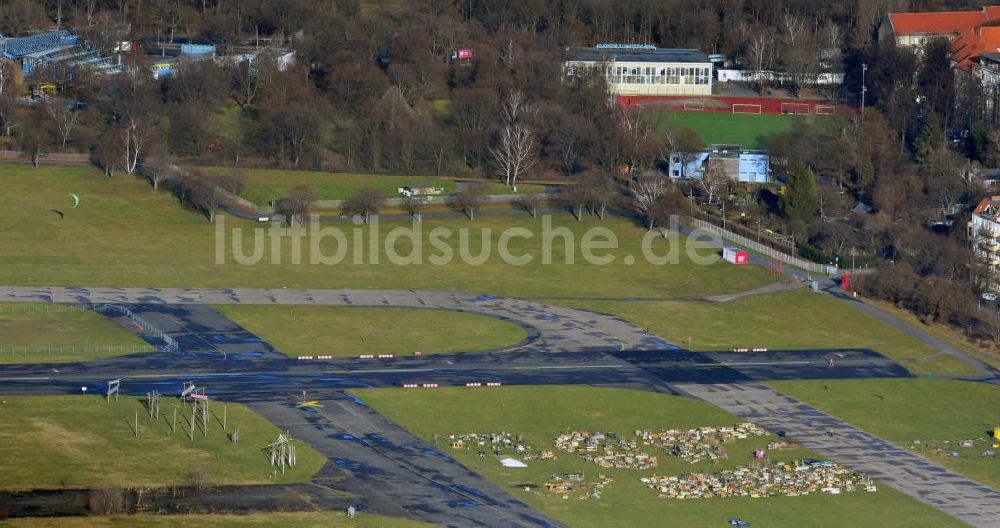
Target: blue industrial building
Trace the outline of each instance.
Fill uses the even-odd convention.
[[[103,57],[83,45],[66,29],[39,33],[27,36],[11,38],[0,37],[0,60],[14,65],[19,76],[19,81],[29,84],[37,84],[41,83],[55,85],[71,79],[77,69],[86,68],[107,73],[120,71],[120,66],[107,57]]]
[[[671,153],[669,161],[669,177],[679,179],[697,179],[703,177],[707,169],[716,168],[734,181],[750,183],[766,183],[771,181],[770,170],[770,157],[767,152],[756,150],[744,150],[740,145],[712,145],[705,151],[692,153]]]

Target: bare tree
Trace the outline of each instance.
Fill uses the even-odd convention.
[[[74,128],[78,122],[80,117],[80,113],[69,106],[65,101],[54,98],[50,98],[44,105],[47,113],[54,123],[61,139],[61,148],[65,149],[68,138]]]
[[[667,191],[667,187],[662,177],[657,176],[642,178],[633,188],[632,193],[632,208],[638,215],[646,219],[648,229],[652,229],[656,220],[656,212],[660,201]]]
[[[581,180],[581,184],[586,190],[586,201],[592,211],[599,219],[603,220],[608,206],[616,197],[616,190],[613,178],[607,173],[596,171],[592,171],[585,174]]]
[[[710,160],[705,167],[702,178],[697,180],[697,187],[706,198],[709,205],[713,203],[715,197],[725,192],[729,187],[731,180],[725,173],[722,167],[717,163],[712,163]]]
[[[522,120],[523,115],[528,111],[526,99],[523,92],[517,88],[508,93],[506,97],[501,101],[500,108],[500,116],[503,122],[508,125],[516,123]]]
[[[294,225],[296,217],[301,224],[311,208],[313,208],[316,200],[312,188],[304,185],[299,185],[290,190],[287,196],[279,200],[276,205],[276,211],[284,215],[289,225]]]
[[[366,187],[358,190],[347,199],[342,205],[342,209],[345,214],[362,216],[365,223],[368,223],[372,214],[377,214],[386,204],[386,197],[380,190]]]
[[[232,99],[245,110],[254,104],[260,94],[270,84],[274,74],[274,67],[267,59],[260,59],[252,63],[248,60],[242,61],[229,67],[229,73]]]
[[[217,175],[213,178],[216,184],[229,193],[239,196],[243,193],[246,187],[247,179],[245,173],[238,168],[235,168]]]
[[[543,193],[539,192],[530,192],[522,195],[517,199],[515,203],[530,214],[533,218],[537,217],[537,211],[539,206],[543,199]]]
[[[424,198],[420,196],[415,196],[411,194],[404,197],[402,201],[404,207],[409,215],[418,221],[420,221],[425,202]]]
[[[640,171],[649,167],[663,149],[664,140],[655,133],[655,127],[641,113],[619,108],[615,111],[615,120],[622,143],[622,150],[627,162],[636,170]]]
[[[573,174],[576,164],[586,145],[586,138],[585,134],[586,126],[584,120],[574,115],[569,115],[562,120],[559,127],[552,133],[552,142],[556,150],[558,158],[564,172],[568,177]]]
[[[786,11],[782,18],[783,41],[790,47],[794,47],[800,45],[807,32],[807,22],[803,17]]]
[[[577,221],[581,221],[584,208],[590,200],[590,188],[581,181],[576,183],[562,186],[560,194],[560,199],[571,212]]]
[[[13,62],[8,61],[0,62],[0,96],[11,94],[15,89],[15,74],[13,68]]]
[[[40,127],[26,127],[21,131],[20,138],[20,149],[25,152],[29,153],[33,167],[37,168],[41,157],[49,139],[48,133]]]
[[[199,171],[192,171],[181,178],[181,184],[187,187],[187,196],[190,204],[204,212],[206,217],[209,222],[214,222],[216,213],[223,203],[225,196],[223,191],[219,186],[213,177]]]
[[[517,179],[528,171],[537,161],[535,149],[534,134],[525,126],[519,123],[505,126],[500,130],[497,145],[488,149],[493,158],[496,172],[507,186],[516,186]]]
[[[681,164],[680,177],[689,177],[687,171],[690,165],[697,161],[705,150],[705,144],[697,132],[690,128],[684,128],[678,130],[675,140],[675,146],[677,155]]]
[[[422,145],[424,151],[428,156],[434,167],[435,175],[441,176],[445,165],[452,155],[453,149],[453,143],[450,136],[433,125],[431,129],[424,138]]]
[[[109,483],[104,483],[90,490],[88,500],[88,509],[92,512],[99,515],[109,515],[122,512],[125,505],[125,498],[123,490],[117,485]]]
[[[758,85],[758,92],[764,94],[765,78],[765,72],[769,71],[771,66],[772,56],[773,36],[765,30],[757,30],[751,37],[748,44],[748,52],[751,68],[755,81]]]
[[[505,184],[512,187],[516,186],[517,179],[528,171],[537,161],[534,133],[523,123],[522,118],[527,110],[523,93],[519,90],[512,90],[502,102],[500,106],[501,117],[504,123],[498,134],[496,147],[490,147],[489,151],[493,159],[496,173],[504,180]]]
[[[115,170],[120,169],[121,158],[118,151],[118,134],[116,130],[112,128],[105,132],[98,141],[93,153],[94,160],[101,168],[107,177],[113,177]],[[158,183],[154,181],[154,186]]]
[[[481,182],[466,182],[459,191],[453,194],[451,202],[452,207],[466,215],[470,220],[474,220],[476,212],[481,208],[482,204],[485,200],[486,190],[485,184]]]
[[[12,91],[8,91],[7,93],[0,95],[0,124],[3,128],[3,136],[11,137],[12,131],[18,120],[18,116],[20,111],[18,104],[17,98]]]
[[[136,117],[128,117],[121,123],[115,126],[116,151],[120,161],[120,166],[126,173],[131,174],[135,172],[143,155],[151,139],[151,129],[144,119]]]

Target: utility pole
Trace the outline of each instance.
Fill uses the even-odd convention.
[[[862,68],[862,79],[861,102],[861,112],[862,120],[864,120],[865,114],[866,92],[867,92],[866,81],[866,73],[869,65],[863,63]]]

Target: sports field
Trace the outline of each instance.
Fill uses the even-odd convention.
[[[748,462],[753,448],[775,437],[754,437],[726,445],[729,458],[692,465],[670,456],[660,456],[660,467],[647,471],[601,467],[559,450],[555,460],[530,460],[527,468],[503,468],[492,454],[480,458],[476,450],[452,449],[448,435],[456,433],[495,433],[503,431],[521,436],[534,449],[552,449],[555,436],[570,431],[618,432],[631,436],[636,429],[689,428],[733,424],[743,421],[707,403],[685,398],[648,392],[589,387],[543,386],[471,390],[463,388],[446,388],[415,392],[404,389],[357,390],[353,392],[367,404],[503,488],[521,500],[570,527],[643,526],[723,527],[731,519],[738,518],[757,526],[800,528],[842,526],[847,518],[851,526],[907,527],[914,526],[963,526],[958,521],[886,486],[879,486],[877,493],[861,492],[785,497],[718,499],[659,499],[656,491],[647,488],[638,478],[651,473],[662,476],[691,471],[716,471]],[[566,500],[561,494],[547,491],[545,485],[551,474],[580,473],[590,482],[602,475],[613,478],[598,500],[579,500],[575,493]],[[771,451],[769,455],[778,459],[817,456],[800,447],[787,451]]]
[[[715,112],[647,110],[647,113],[657,126],[657,130],[662,133],[671,128],[686,127],[696,130],[705,144],[737,144],[749,149],[763,149],[766,137],[788,129],[796,119],[811,119],[803,116],[739,114]]]
[[[223,305],[215,308],[287,355],[331,355],[337,357],[350,357],[365,353],[407,355],[419,351],[424,354],[484,350],[516,344],[527,337],[527,332],[516,324],[475,314],[412,308],[312,306]]]

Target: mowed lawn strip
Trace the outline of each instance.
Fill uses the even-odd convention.
[[[715,112],[648,110],[647,114],[657,124],[657,128],[661,133],[671,128],[686,127],[696,130],[706,144],[737,144],[746,149],[763,149],[766,137],[781,132],[792,126],[796,119],[816,119],[802,116],[739,114]]]
[[[704,402],[656,393],[589,387],[545,386],[489,389],[443,388],[425,392],[402,389],[377,389],[352,391],[367,404],[449,454],[530,505],[571,527],[660,526],[667,518],[671,526],[698,527],[724,527],[729,519],[739,518],[757,525],[773,527],[836,527],[848,518],[853,526],[907,527],[914,526],[962,526],[951,518],[883,485],[876,494],[865,492],[756,499],[710,499],[664,500],[638,480],[641,476],[678,474],[682,472],[717,470],[749,462],[750,454],[755,447],[764,447],[773,436],[750,438],[726,446],[729,458],[716,463],[704,462],[692,465],[655,450],[661,467],[646,471],[602,468],[568,453],[556,451],[556,461],[528,461],[528,469],[503,468],[492,454],[480,458],[475,448],[468,450],[451,449],[448,434],[507,432],[519,435],[534,449],[553,449],[554,436],[572,430],[619,432],[629,438],[638,429],[694,428],[704,426],[734,425],[742,420]],[[578,501],[574,492],[568,500],[543,488],[552,473],[584,472],[587,481],[596,481],[599,474],[614,477],[614,482],[603,491],[601,500]],[[792,461],[796,458],[817,457],[806,449],[768,452],[773,460]],[[540,486],[526,492],[525,484]]]
[[[516,344],[527,337],[527,332],[517,324],[475,314],[421,308],[305,306],[223,305],[214,307],[288,356],[309,355],[329,355],[347,357],[363,354],[412,354],[416,351],[426,354],[485,350]]]
[[[135,335],[100,314],[75,307],[37,303],[0,303],[0,363],[16,363],[63,362],[80,361],[153,350],[150,346]]]
[[[456,191],[460,185],[454,180],[440,177],[321,172],[273,169],[242,169],[243,174],[247,177],[247,184],[244,195],[247,199],[263,207],[273,200],[278,200],[286,196],[291,189],[298,186],[310,186],[318,200],[344,200],[360,189],[368,187],[380,190],[389,198],[398,198],[402,196],[396,191],[408,185],[429,183],[443,189],[442,195],[447,195]],[[488,194],[504,195],[513,193],[511,188],[497,181],[483,181]],[[521,193],[542,190],[543,186],[535,185],[518,186]],[[202,169],[210,173],[223,173],[233,169],[215,167]]]
[[[0,412],[0,487],[11,489],[86,487],[108,482],[123,485],[158,485],[183,484],[193,472],[202,472],[209,483],[217,484],[306,482],[322,465],[325,459],[307,445],[297,442],[297,466],[269,478],[274,471],[262,448],[276,439],[280,430],[241,404],[228,404],[226,411],[227,432],[222,429],[223,403],[209,403],[210,418],[207,438],[197,423],[193,442],[188,435],[191,407],[169,397],[161,399],[161,415],[158,422],[151,418],[138,398],[126,397],[107,403],[99,396],[7,396]],[[175,404],[178,409],[177,436],[169,436]],[[240,428],[239,444],[232,444],[227,435],[235,426]],[[139,414],[139,438],[135,437],[133,430],[136,410]]]
[[[182,515],[151,515],[147,514],[104,517],[64,517],[55,519],[45,518],[18,518],[0,521],[0,526],[18,528],[229,528],[256,527],[307,528],[428,528],[432,525],[401,518],[388,517],[359,512],[354,520],[349,520],[344,512],[290,512],[288,513],[272,513],[217,515],[186,514]]]
[[[806,349],[867,348],[895,360],[912,372],[920,374],[976,374],[975,370],[954,358],[943,354],[937,355],[937,350],[845,303],[824,295],[801,289],[762,295],[750,296],[728,302],[682,301],[625,302],[619,301],[574,301],[554,300],[555,303],[617,315],[638,325],[648,328],[657,335],[685,347],[690,343],[691,349],[697,351],[719,351],[733,348]]]
[[[1000,400],[1000,386],[974,382],[919,379],[872,379],[868,380],[805,381],[770,382],[774,388],[906,449],[910,448],[944,466],[1000,491],[1000,450],[993,450],[999,455],[992,458],[980,456],[993,442],[974,442],[974,448],[962,448],[957,445],[940,445],[945,440],[952,442],[973,439],[985,439],[1000,423],[998,404]],[[943,448],[942,453],[912,444],[915,439],[924,444],[937,444]],[[959,457],[951,457],[952,452],[958,453]]]
[[[9,166],[0,180],[0,195],[18,197],[0,211],[0,224],[18,227],[0,230],[0,245],[4,251],[4,264],[0,269],[0,283],[15,285],[63,285],[155,287],[372,288],[465,290],[515,296],[622,296],[663,297],[735,292],[757,287],[771,280],[765,271],[755,267],[736,268],[723,262],[701,267],[687,258],[682,247],[678,264],[654,265],[642,257],[643,228],[620,219],[574,221],[568,213],[552,216],[552,230],[565,227],[575,239],[573,264],[564,263],[564,238],[554,238],[551,264],[542,263],[543,220],[523,215],[435,220],[426,219],[421,225],[422,264],[394,265],[385,254],[385,239],[394,227],[413,227],[411,222],[382,222],[376,243],[377,265],[369,255],[370,230],[357,227],[362,244],[361,264],[354,264],[355,227],[350,221],[323,225],[343,231],[347,252],[338,265],[312,264],[312,235],[301,238],[302,260],[298,265],[291,260],[292,237],[285,237],[275,265],[269,233],[261,232],[261,260],[255,265],[238,264],[233,255],[233,227],[242,228],[242,254],[254,255],[254,229],[266,226],[225,216],[227,229],[216,245],[217,227],[209,224],[202,215],[181,207],[167,191],[155,192],[146,183],[121,173],[110,179],[92,168]],[[618,238],[617,258],[609,265],[586,264],[580,250],[580,240],[587,229],[605,227]],[[532,256],[532,262],[519,266],[502,262],[497,242],[502,232],[515,226],[529,229],[532,238],[512,237],[508,249],[512,256]],[[451,234],[440,242],[453,252],[450,264],[432,265],[429,257],[445,253],[428,242],[430,232],[437,227],[449,228]],[[325,256],[336,255],[339,245],[335,237],[316,238]],[[491,249],[481,265],[475,263],[486,237]],[[397,253],[406,257],[409,241],[404,237],[396,240]],[[82,197],[80,207],[71,209],[70,191]],[[652,243],[655,253],[664,254],[666,240]],[[637,258],[633,266],[625,265],[625,254]],[[64,220],[50,210],[58,207],[64,208]],[[224,264],[217,264],[217,248]],[[468,258],[463,261],[461,246]]]

